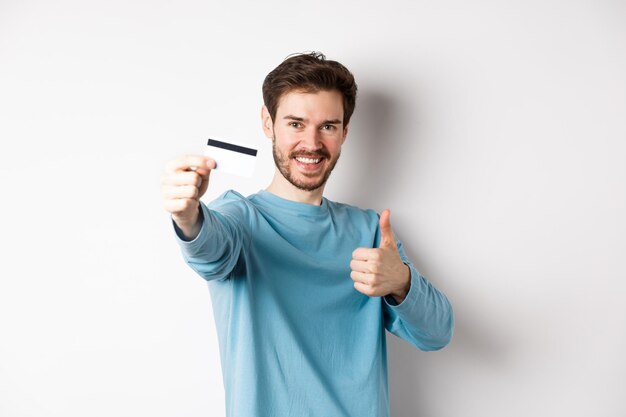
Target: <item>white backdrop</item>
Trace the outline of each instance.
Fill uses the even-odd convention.
[[[2,193],[0,251],[0,417],[153,416],[222,416],[224,411],[217,343],[207,285],[183,263],[160,199],[160,177],[166,161],[184,153],[200,153],[209,134],[241,140],[261,148],[256,177],[248,180],[215,173],[206,201],[233,187],[247,195],[267,186],[274,170],[269,147],[260,127],[261,85],[264,76],[291,52],[318,50],[350,67],[361,89],[358,104],[341,160],[326,190],[329,198],[379,210],[392,208],[392,224],[418,269],[451,298],[457,320],[454,342],[441,352],[423,353],[389,334],[390,387],[394,417],[617,416],[626,416],[626,267],[622,261],[626,248],[626,3],[619,1],[329,1],[87,1],[0,0],[0,188]]]

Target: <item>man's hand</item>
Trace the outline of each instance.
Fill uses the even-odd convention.
[[[353,252],[350,264],[352,271],[350,275],[354,282],[355,289],[368,296],[382,296],[391,295],[399,304],[405,299],[410,287],[410,269],[402,260],[398,251],[395,238],[390,223],[390,212],[387,208],[380,216],[380,222],[381,238],[379,248],[358,248]]]
[[[203,156],[189,155],[175,159],[169,162],[166,167],[166,171],[162,178],[161,188],[165,209],[170,212],[174,221],[188,240],[196,237],[201,227],[199,219],[199,199],[207,191],[210,172],[216,165],[214,160]]]

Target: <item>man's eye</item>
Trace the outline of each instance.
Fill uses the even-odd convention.
[[[291,122],[288,124],[292,127],[296,128],[300,128],[302,126],[300,122]]]
[[[322,129],[327,130],[333,130],[337,127],[336,126],[329,124],[327,124],[322,126]]]

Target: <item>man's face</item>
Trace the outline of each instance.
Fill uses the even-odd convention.
[[[343,103],[341,93],[335,90],[310,93],[298,91],[288,92],[280,98],[274,122],[264,108],[263,115],[265,134],[273,139],[273,153],[275,164],[285,179],[297,188],[308,191],[313,191],[324,185],[337,162],[339,158],[342,145],[347,134],[347,127],[343,125]]]

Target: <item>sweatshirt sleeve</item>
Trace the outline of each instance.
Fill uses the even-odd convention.
[[[438,350],[446,346],[451,341],[454,325],[454,319],[451,305],[445,295],[424,278],[408,260],[400,241],[396,242],[402,260],[410,269],[410,289],[404,300],[399,304],[390,296],[383,297],[383,309],[385,328],[390,332],[424,351]]]
[[[203,219],[200,232],[194,239],[189,241],[182,239],[179,231],[173,221],[177,241],[180,247],[184,259],[189,266],[207,281],[223,279],[228,278],[238,261],[247,240],[246,229],[241,218],[237,214],[237,210],[211,210],[204,203],[200,202]]]

